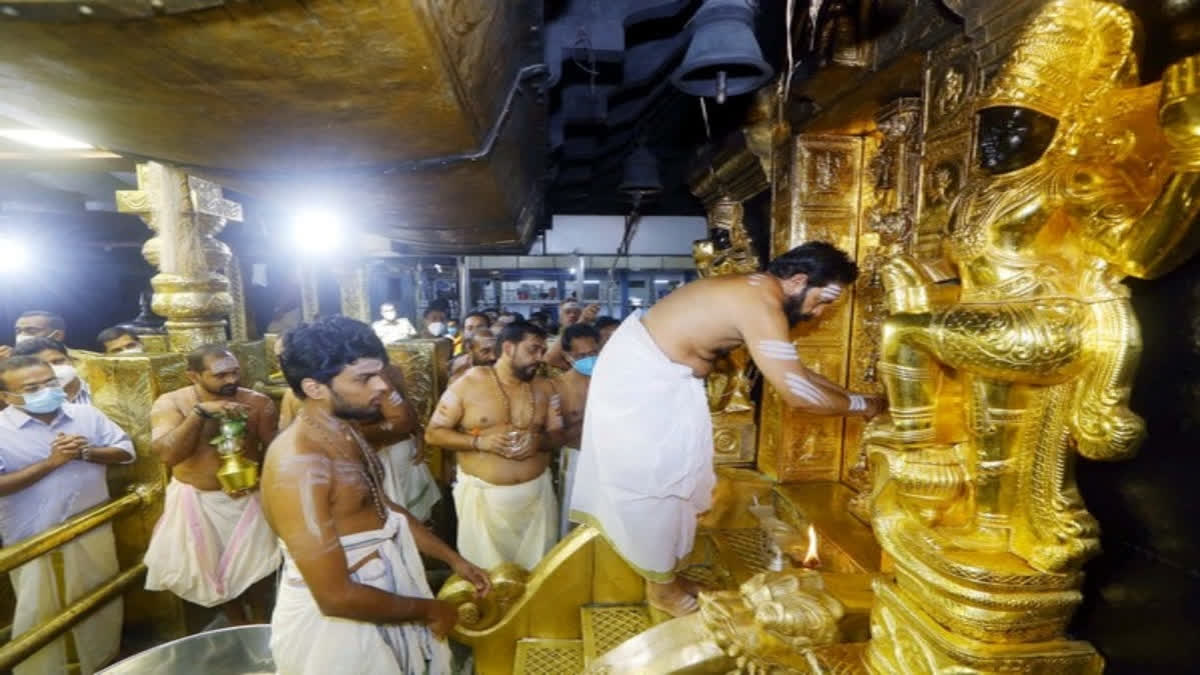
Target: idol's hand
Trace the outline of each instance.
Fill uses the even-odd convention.
[[[490,578],[485,571],[460,556],[451,565],[452,571],[460,577],[474,585],[476,589],[476,598],[483,598],[490,592],[491,586]]]

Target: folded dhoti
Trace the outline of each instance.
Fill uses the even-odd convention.
[[[625,560],[647,579],[663,583],[672,579],[679,559],[685,557],[692,548],[698,515],[710,507],[715,479],[712,466],[712,428],[703,379],[695,378],[690,367],[670,361],[654,342],[636,312],[624,321],[602,350],[590,382],[577,472],[573,485],[571,519],[597,527]]]
[[[236,499],[219,490],[205,491],[172,479],[166,489],[163,514],[155,526],[144,561],[148,569],[145,587],[149,590],[167,590],[190,602],[208,607],[224,604],[241,596],[251,585],[276,571],[281,563],[281,556],[276,539],[263,516],[257,492]]]
[[[394,444],[380,451],[379,456],[384,467],[384,474],[383,486],[385,494],[394,502],[404,507],[421,521],[429,520],[434,505],[441,499],[441,493],[426,462],[414,463],[413,458],[416,446],[411,438]]]
[[[556,542],[559,512],[549,469],[533,480],[515,485],[493,485],[465,472],[460,467],[453,490],[458,522],[457,548],[462,557],[484,569],[490,569],[503,562],[515,563],[528,570],[533,568]]]
[[[565,537],[571,528],[569,515],[572,492],[572,484],[577,473],[578,449],[563,446],[559,456],[559,469],[560,507],[560,538]]]
[[[111,525],[104,525],[55,550],[13,570],[10,575],[15,591],[16,603],[12,627],[12,637],[17,637],[44,621],[61,614],[63,609],[115,575],[119,571]],[[123,606],[121,598],[116,598],[77,625],[64,636],[53,641],[13,668],[14,675],[40,675],[69,672],[68,663],[78,662],[80,674],[89,675],[117,655],[120,641]]]
[[[385,675],[441,675],[451,672],[451,654],[447,642],[436,639],[426,625],[418,623],[380,625],[323,615],[290,555],[286,555],[275,607],[272,617],[270,645],[278,675],[328,675],[334,673]],[[405,518],[392,511],[384,528],[343,536],[340,540],[353,581],[405,597],[433,598],[419,553]]]

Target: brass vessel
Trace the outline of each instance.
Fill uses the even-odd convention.
[[[258,486],[258,463],[245,457],[243,443],[246,432],[246,416],[224,415],[220,419],[220,435],[213,439],[212,443],[217,449],[223,461],[217,472],[217,477],[223,491],[234,496],[242,494]]]

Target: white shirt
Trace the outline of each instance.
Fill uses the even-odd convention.
[[[415,337],[418,334],[416,330],[407,318],[401,317],[393,321],[381,319],[372,324],[372,328],[376,334],[384,344],[390,344]]]
[[[106,476],[107,465],[79,460],[72,460],[54,470],[35,483],[15,493],[0,497],[0,538],[7,545],[38,534],[80,512],[104,502],[109,498]],[[49,457],[51,444],[58,433],[83,435],[93,447],[117,447],[129,453],[128,464],[137,459],[129,436],[95,407],[66,403],[49,425],[12,405],[0,412],[0,473],[15,472]]]

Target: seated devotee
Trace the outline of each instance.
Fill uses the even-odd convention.
[[[144,352],[144,347],[139,337],[129,329],[119,326],[114,326],[101,331],[97,337],[97,343],[105,355],[140,354]]]
[[[380,306],[380,314],[381,318],[372,324],[372,328],[378,337],[386,344],[393,344],[416,336],[417,332],[410,321],[406,318],[398,316],[394,303],[386,302]]]
[[[151,409],[152,447],[171,473],[164,500],[163,513],[154,530],[144,561],[148,568],[146,583],[147,590],[168,590],[187,601],[206,607],[220,606],[232,625],[263,622],[271,578],[282,560],[276,541],[263,517],[257,490],[235,495],[225,494],[216,476],[222,460],[211,441],[218,436],[222,416],[247,416],[246,433],[242,450],[247,459],[258,462],[276,431],[277,413],[271,398],[239,386],[240,364],[223,345],[205,345],[188,354],[186,375],[191,385],[159,396]]]
[[[610,540],[619,554],[646,579],[648,603],[677,616],[697,609],[696,589],[675,575],[676,566],[692,549],[697,515],[711,507],[714,484],[712,428],[704,381],[716,357],[744,344],[761,372],[788,404],[810,414],[874,416],[886,407],[883,397],[850,392],[805,367],[788,335],[791,326],[819,317],[857,277],[857,267],[843,252],[824,242],[809,242],[773,260],[765,274],[717,276],[690,283],[658,301],[648,313],[636,312],[624,321],[600,354],[591,379],[571,511],[572,520],[595,525]]]
[[[0,413],[0,539],[9,544],[33,537],[109,499],[105,465],[133,462],[136,458],[130,438],[95,407],[69,404],[53,370],[38,358],[19,355],[0,362],[0,396],[10,405]],[[16,600],[11,636],[15,638],[61,613],[64,609],[119,572],[112,526],[106,523],[11,571]],[[15,675],[38,675],[69,672],[68,635],[73,643],[78,672],[89,674],[117,655],[121,635],[122,601],[117,598],[12,669]]]
[[[458,619],[455,607],[434,598],[422,566],[421,553],[446,562],[456,574],[474,583],[481,595],[490,589],[486,573],[457,554],[383,491],[384,469],[353,421],[378,418],[392,388],[383,375],[388,359],[383,344],[366,324],[336,316],[299,327],[289,334],[281,362],[286,379],[301,402],[296,421],[277,436],[268,453],[261,482],[266,516],[283,545],[285,561],[271,627],[271,648],[277,672],[292,675],[325,675],[336,673],[394,675],[451,673],[451,654],[444,639]]]
[[[440,400],[426,432],[426,442],[456,453],[458,468],[453,493],[458,520],[458,548],[467,558],[489,569],[505,561],[531,570],[557,539],[558,510],[549,468],[552,452],[562,446],[562,423],[560,403],[548,380],[535,377],[545,350],[543,330],[523,322],[504,327],[499,338],[501,354],[494,367],[476,366],[450,385]]]
[[[594,325],[600,336],[600,344],[601,350],[605,346],[612,335],[620,325],[621,321],[615,318],[607,316],[601,316],[596,319]]]
[[[464,374],[471,368],[477,366],[492,366],[496,361],[496,337],[489,328],[478,328],[470,337],[465,340],[466,352],[452,361],[448,382],[452,383]]]
[[[559,479],[562,508],[560,520],[560,536],[564,536],[570,527],[568,515],[572,485],[576,472],[577,455],[580,445],[589,380],[600,350],[600,336],[595,328],[587,324],[578,323],[567,328],[563,333],[562,342],[564,356],[571,365],[571,370],[562,373],[552,381],[555,391],[560,395],[564,429],[564,444],[559,460]]]
[[[51,367],[66,394],[68,403],[87,405],[92,403],[90,388],[80,377],[67,348],[61,341],[47,337],[33,337],[18,343],[13,349],[12,356],[33,356]]]
[[[425,311],[423,315],[423,324],[420,337],[425,338],[434,338],[446,336],[446,308],[440,303],[434,302]]]

